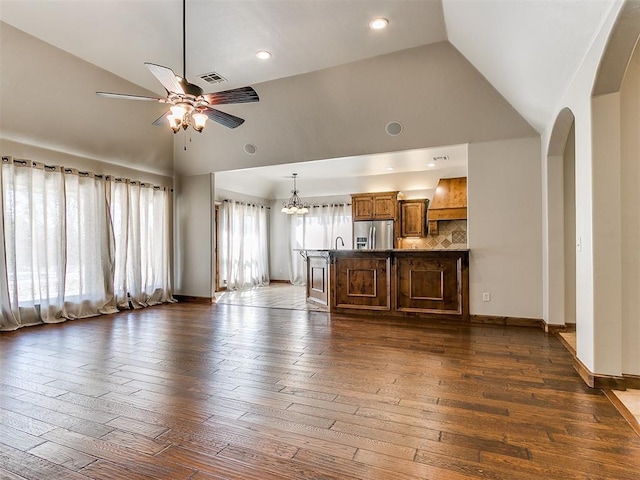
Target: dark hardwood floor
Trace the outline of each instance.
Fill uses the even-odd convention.
[[[0,334],[0,479],[262,479],[518,479],[638,479],[640,470],[640,439],[601,391],[587,389],[572,367],[572,358],[557,338],[532,327],[466,326],[399,320],[332,317],[325,313],[224,305],[174,304],[133,312],[31,328]]]

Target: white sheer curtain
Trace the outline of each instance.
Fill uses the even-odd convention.
[[[76,169],[66,169],[64,177],[65,183],[64,195],[66,205],[62,225],[66,226],[65,263],[64,314],[65,318],[80,318],[117,312],[113,290],[113,263],[114,241],[105,194],[105,179],[91,174],[80,174]]]
[[[5,273],[0,279],[0,300],[2,304],[2,316],[0,320],[0,330],[12,330],[28,325],[59,322],[71,318],[85,317],[116,311],[111,284],[113,240],[107,215],[103,180],[89,175],[80,175],[77,170],[65,170],[60,167],[47,167],[40,163],[25,161],[15,161],[9,157],[3,157],[1,167],[3,251]]]
[[[115,239],[114,286],[118,307],[123,308],[133,307],[138,308],[165,302],[173,301],[170,271],[170,193],[167,189],[125,179],[109,179],[109,204]]]
[[[268,209],[262,206],[229,200],[225,200],[220,207],[220,212],[218,229],[220,245],[218,251],[219,257],[220,279],[226,281],[227,289],[247,289],[269,283],[268,252]]]
[[[3,156],[0,171],[0,196],[2,217],[0,223],[0,330],[12,330],[29,325],[60,322],[64,320],[117,312],[117,307],[140,307],[173,300],[171,296],[170,267],[170,194],[166,189],[128,181],[121,185],[100,176],[60,167],[50,167],[36,162],[15,160]]]
[[[351,206],[347,204],[331,204],[310,207],[309,212],[304,215],[288,215],[289,233],[289,263],[290,283],[297,285],[303,285],[306,283],[304,261],[301,256],[295,249],[334,249],[337,236],[343,237],[345,248],[352,248],[352,223]]]
[[[289,228],[288,245],[289,258],[288,256],[289,278],[290,283],[294,285],[305,285],[306,281],[305,272],[305,262],[303,258],[300,254],[299,249],[305,248],[305,228],[306,224],[304,216],[294,214],[292,215],[287,215],[287,223]]]

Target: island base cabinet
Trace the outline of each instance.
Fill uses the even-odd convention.
[[[307,279],[306,283],[307,293],[307,300],[320,305],[329,307],[329,264],[327,258],[320,256],[308,256],[307,261]]]
[[[463,315],[463,260],[462,256],[448,257],[410,257],[398,256],[396,265],[397,279],[397,311],[404,312]]]
[[[365,257],[359,256],[339,256],[333,260],[332,270],[334,299],[332,306],[336,308],[368,310],[390,310],[391,306],[390,284],[391,276],[391,264],[389,255],[373,255]]]
[[[306,300],[323,307],[333,313],[382,314],[393,317],[441,318],[452,318],[469,321],[469,250],[409,250],[303,250],[306,261]]]

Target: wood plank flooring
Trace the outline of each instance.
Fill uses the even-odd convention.
[[[640,439],[601,391],[586,388],[572,367],[572,358],[557,338],[534,328],[445,324],[425,321],[331,317],[328,313],[227,305],[173,304],[132,312],[37,327],[0,334],[0,479],[122,479],[259,480],[282,479],[495,479],[638,479],[640,470]]]

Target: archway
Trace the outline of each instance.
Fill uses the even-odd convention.
[[[547,218],[546,233],[547,239],[545,305],[545,320],[548,325],[563,325],[576,322],[575,303],[575,237],[575,140],[574,125],[575,119],[573,113],[569,108],[565,108],[557,116],[550,138],[546,166],[546,214]]]
[[[621,389],[640,386],[640,249],[637,244],[640,240],[640,161],[640,140],[637,133],[640,128],[640,53],[637,48],[640,31],[640,0],[628,0],[620,12],[599,66],[591,98],[591,165],[593,177],[591,186],[593,251],[593,318],[588,340],[592,342],[591,351],[578,352],[579,359],[584,355],[590,359],[591,386],[609,385]]]

